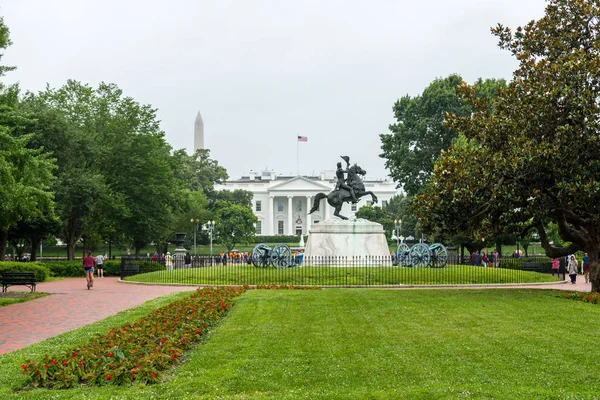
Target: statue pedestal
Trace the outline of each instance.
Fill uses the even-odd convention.
[[[335,218],[326,220],[312,226],[307,241],[303,265],[310,265],[315,266],[319,265],[344,266],[386,266],[392,264],[390,252],[385,236],[384,230],[381,224],[361,219],[353,221],[343,220]]]

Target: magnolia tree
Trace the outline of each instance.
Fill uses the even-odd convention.
[[[579,250],[587,251],[591,266],[592,291],[600,291],[600,43],[600,5],[595,1],[573,0],[549,0],[544,17],[513,30],[500,25],[491,30],[498,38],[500,47],[510,51],[520,64],[507,88],[499,89],[498,97],[491,103],[485,98],[476,96],[477,88],[461,84],[460,94],[472,104],[474,111],[470,116],[447,115],[446,126],[456,129],[463,137],[441,155],[425,193],[417,197],[415,209],[425,230],[441,227],[447,232],[469,232],[480,238],[501,232],[525,233],[536,228],[546,254],[551,257],[565,256]],[[566,243],[564,247],[558,247],[550,240],[547,227],[558,225],[558,233]]]

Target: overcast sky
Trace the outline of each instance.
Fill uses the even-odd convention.
[[[22,89],[38,92],[48,83],[57,89],[70,78],[95,86],[102,81],[115,83],[138,102],[155,106],[168,142],[176,149],[193,150],[194,119],[200,110],[205,123],[205,146],[234,180],[251,170],[273,169],[278,174],[289,175],[297,172],[297,145],[300,153],[299,173],[306,175],[334,169],[342,153],[367,170],[369,179],[387,178],[379,137],[393,121],[392,104],[403,95],[417,96],[433,79],[457,72],[470,84],[479,77],[510,79],[517,64],[507,51],[500,50],[489,28],[499,23],[513,28],[543,16],[544,0],[394,0],[348,1],[310,0],[288,1],[246,0],[144,0],[0,0],[0,12],[11,32],[12,46],[7,49],[1,63],[18,67],[4,78],[7,83],[19,82]],[[308,143],[296,143],[297,135],[308,136]]]

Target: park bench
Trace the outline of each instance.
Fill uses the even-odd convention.
[[[523,262],[522,265],[522,270],[525,271],[542,272],[546,272],[547,268],[547,267],[544,263],[540,262]]]
[[[20,285],[28,286],[31,290],[31,292],[34,292],[36,287],[36,280],[34,272],[2,272],[2,293],[6,292],[9,286]]]

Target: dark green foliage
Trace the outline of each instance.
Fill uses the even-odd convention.
[[[456,130],[446,127],[443,123],[448,113],[464,116],[470,115],[473,109],[467,101],[459,97],[459,86],[464,82],[461,76],[454,74],[443,79],[439,78],[433,81],[419,96],[413,97],[406,95],[401,98],[394,104],[393,111],[397,122],[389,126],[390,133],[380,135],[382,143],[382,158],[386,159],[386,165],[395,181],[399,183],[408,194],[416,194],[428,180],[433,170],[434,163],[442,151],[448,149],[453,140],[458,135]],[[478,95],[485,98],[496,97],[496,88],[505,86],[504,80],[489,79],[484,81],[480,79],[475,83],[478,90]]]
[[[0,262],[0,272],[34,272],[37,281],[40,282],[46,281],[47,277],[51,276],[51,271],[46,267],[36,262]]]

